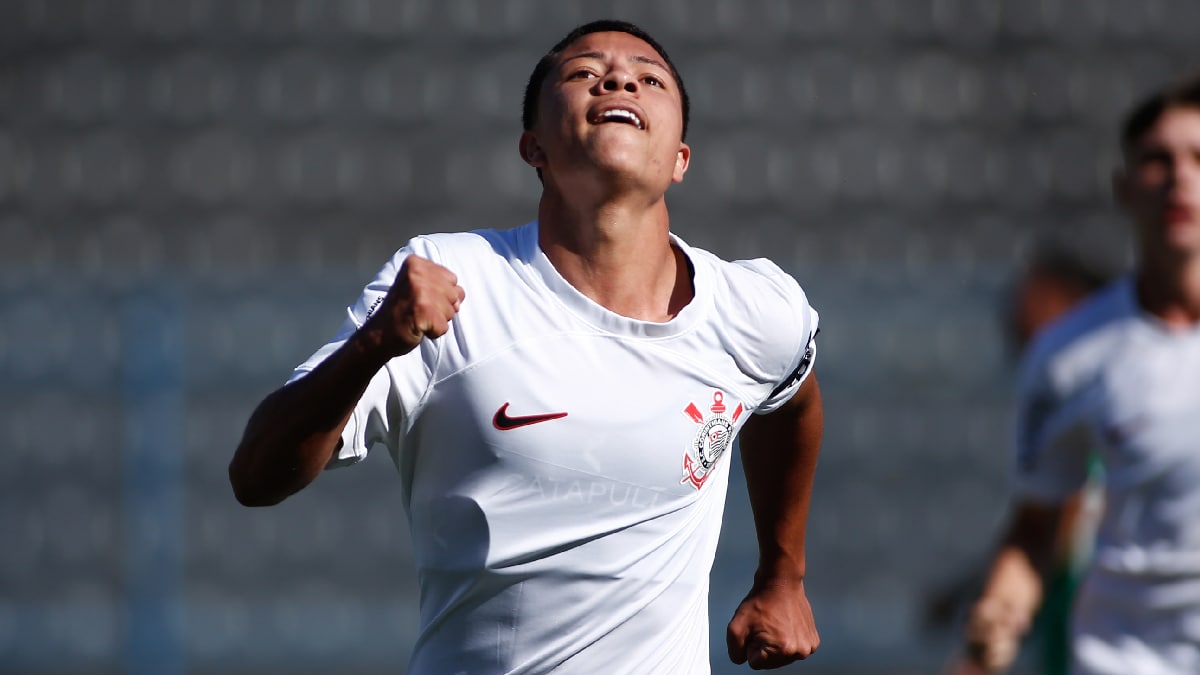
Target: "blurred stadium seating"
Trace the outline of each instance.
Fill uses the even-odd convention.
[[[247,511],[232,501],[224,470],[252,406],[334,331],[344,307],[394,249],[417,232],[517,226],[534,215],[538,181],[515,153],[521,90],[539,53],[577,22],[611,15],[640,22],[670,48],[693,95],[692,170],[670,196],[675,232],[727,257],[770,256],[798,278],[823,316],[819,364],[827,402],[827,433],[810,526],[809,588],[825,644],[803,673],[930,673],[946,657],[954,636],[921,631],[924,591],[981,559],[1003,510],[1010,364],[998,327],[1006,285],[1035,242],[1050,236],[1108,260],[1122,260],[1127,239],[1106,195],[1117,117],[1136,95],[1195,66],[1196,0],[870,0],[498,0],[177,0],[9,0],[0,4],[0,445],[7,454],[0,487],[0,672],[144,673],[401,672],[416,631],[416,595],[403,512],[388,458],[329,475],[279,508]],[[756,552],[744,490],[732,490],[712,593],[714,673],[733,672],[724,658],[723,624],[747,587]]]

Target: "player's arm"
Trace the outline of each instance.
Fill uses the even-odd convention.
[[[813,481],[823,429],[823,411],[819,387],[815,372],[809,375],[789,401],[771,413],[755,416],[748,420],[740,435],[741,453],[759,546],[759,563],[751,591],[737,609],[726,633],[730,658],[736,663],[748,662],[752,668],[776,668],[811,655],[819,644],[819,638],[804,588],[805,564],[805,533]]]
[[[269,394],[252,413],[229,467],[230,480],[237,500],[247,506],[274,505],[311,483],[327,465],[341,441],[341,433],[374,375],[392,358],[413,351],[425,336],[435,338],[445,334],[465,295],[454,274],[436,263],[411,255],[406,258],[382,304],[364,325],[347,339],[346,343],[303,377]]]
[[[971,610],[966,631],[967,657],[986,672],[1001,672],[1010,667],[1017,655],[1020,643],[1041,603],[1044,579],[1052,565],[1055,554],[1055,545],[1062,516],[1062,507],[1058,505],[1024,501],[1017,503],[994,558],[980,597]]]

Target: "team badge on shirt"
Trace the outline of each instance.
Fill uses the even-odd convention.
[[[700,489],[732,441],[734,433],[734,425],[744,411],[742,404],[738,403],[731,415],[726,416],[727,407],[724,401],[724,393],[718,390],[714,392],[708,415],[703,414],[695,403],[689,403],[683,412],[700,427],[685,453],[683,461],[684,475],[680,483],[691,483],[696,489]]]

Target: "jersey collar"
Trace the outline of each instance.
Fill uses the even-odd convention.
[[[600,305],[579,291],[563,278],[538,244],[538,222],[534,221],[522,228],[520,244],[521,254],[558,301],[571,313],[599,330],[617,335],[640,338],[663,338],[678,335],[690,329],[705,316],[712,297],[711,284],[711,271],[705,259],[673,233],[669,235],[673,244],[679,248],[690,261],[693,272],[694,297],[675,317],[666,322],[645,321],[622,316]]]

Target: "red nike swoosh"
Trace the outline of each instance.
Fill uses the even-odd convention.
[[[566,417],[568,413],[564,412],[521,416],[511,416],[507,415],[507,410],[510,403],[507,402],[498,409],[493,418],[493,424],[496,429],[503,430],[510,430],[543,422]]]

